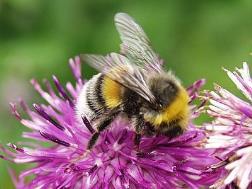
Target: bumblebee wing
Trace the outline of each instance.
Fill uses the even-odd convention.
[[[132,61],[136,64],[142,67],[149,72],[150,71],[158,72],[158,73],[162,71],[162,68],[163,60],[159,58],[159,56],[152,50],[149,39],[141,27],[141,26],[136,23],[133,18],[128,15],[129,14],[121,13],[117,13],[114,18],[116,27],[120,35],[120,37],[122,41],[121,48],[121,52],[124,54]]]
[[[89,55],[87,54],[81,55],[82,59],[90,65],[115,81],[119,83],[125,87],[130,89],[134,91],[144,98],[145,99],[150,102],[155,102],[155,98],[151,92],[146,82],[146,77],[147,79],[145,72],[136,65],[130,64],[128,58],[122,55],[116,53],[112,53],[106,56],[98,55]]]

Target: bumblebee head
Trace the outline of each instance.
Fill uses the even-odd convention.
[[[165,107],[169,106],[169,104],[171,104],[178,94],[180,89],[180,84],[178,80],[170,73],[165,73],[167,74],[154,75],[149,78],[148,84],[150,89],[152,93],[155,97],[156,101],[154,106],[154,109],[162,109]]]
[[[152,76],[149,78],[148,83],[150,89],[152,93],[155,97],[156,101],[155,103],[149,105],[149,109],[145,112],[145,116],[146,120],[154,124],[155,125],[159,125],[164,122],[172,122],[175,120],[187,117],[189,109],[188,107],[189,97],[186,90],[184,88],[180,83],[180,81],[174,76],[170,72],[166,73]]]

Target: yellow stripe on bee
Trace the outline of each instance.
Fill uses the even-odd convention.
[[[104,100],[107,107],[112,109],[113,108],[114,108],[121,104],[121,92],[122,86],[118,83],[106,76],[105,75],[103,82],[103,86],[102,91]]]
[[[189,110],[188,106],[189,98],[189,97],[185,89],[181,87],[178,94],[171,104],[167,107],[160,113],[155,115],[148,115],[144,118],[147,120],[151,123],[156,127],[157,127],[163,122],[170,122],[173,120],[180,119],[182,118],[187,119]]]

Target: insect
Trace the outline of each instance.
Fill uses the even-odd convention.
[[[117,13],[115,16],[115,25],[120,35],[122,43],[120,46],[120,54],[116,53],[111,53],[105,56],[88,54],[81,55],[83,61],[87,63],[99,71],[100,73],[92,77],[84,86],[79,95],[76,106],[77,115],[80,119],[84,116],[90,121],[95,123],[95,131],[88,143],[87,150],[91,150],[95,144],[101,132],[105,130],[116,117],[120,114],[125,114],[131,123],[136,133],[135,138],[135,143],[138,147],[143,134],[150,134],[148,135],[161,134],[170,137],[174,137],[183,133],[186,129],[188,124],[189,110],[188,101],[189,103],[189,96],[179,80],[170,71],[166,72],[162,67],[163,61],[152,49],[148,38],[142,28],[130,16],[125,13]]]

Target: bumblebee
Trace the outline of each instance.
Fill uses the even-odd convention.
[[[83,87],[77,100],[76,109],[77,115],[79,119],[86,117],[95,127],[95,131],[89,141],[87,148],[89,151],[94,146],[101,132],[108,128],[111,122],[119,115],[125,115],[132,124],[136,133],[135,138],[135,143],[138,147],[143,134],[147,134],[151,135],[160,134],[170,137],[174,137],[179,135],[185,131],[187,127],[189,118],[189,96],[179,80],[171,71],[166,72],[162,66],[164,61],[152,50],[149,40],[142,28],[128,15],[124,13],[117,13],[115,16],[115,25],[119,33],[122,42],[120,52],[120,54],[116,53],[111,53],[105,56],[99,55],[85,54],[81,55],[82,60],[98,70],[100,73],[92,77]]]

